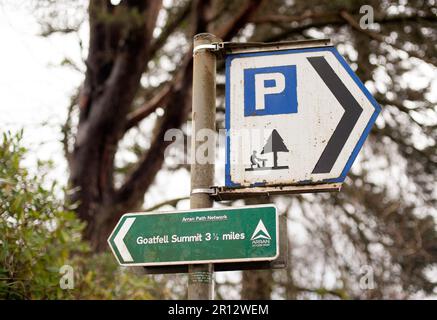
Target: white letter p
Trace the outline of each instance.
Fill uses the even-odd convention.
[[[285,76],[281,73],[267,73],[255,74],[255,110],[261,110],[265,109],[265,95],[272,94],[277,94],[283,92],[285,88]],[[265,87],[265,80],[275,80],[275,85],[273,86]]]

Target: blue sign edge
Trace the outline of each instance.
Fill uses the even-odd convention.
[[[334,183],[343,182],[363,145],[377,117],[381,110],[380,106],[375,99],[334,46],[326,46],[328,47],[317,48],[289,49],[277,51],[256,52],[246,53],[230,54],[226,56],[225,71],[225,118],[226,140],[225,153],[226,151],[225,176],[225,187],[240,187],[241,184],[233,182],[230,175],[230,134],[229,136],[230,125],[230,70],[233,59],[242,57],[263,56],[286,54],[291,54],[309,52],[315,52],[328,51],[332,52],[337,59],[365,95],[375,109],[358,142],[345,165],[339,177],[335,178],[322,180],[322,183]],[[259,182],[250,186],[262,186],[266,184]],[[300,181],[295,184],[307,184],[309,181]]]

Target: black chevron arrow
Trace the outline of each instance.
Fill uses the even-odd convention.
[[[329,173],[336,161],[341,151],[360,116],[363,110],[362,108],[328,63],[324,57],[311,57],[307,59],[327,86],[345,111],[341,119],[328,142],[312,172],[313,174],[322,173]]]

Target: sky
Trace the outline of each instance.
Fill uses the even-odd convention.
[[[53,160],[57,169],[54,175],[60,177],[63,184],[66,180],[65,174],[57,174],[66,170],[66,164],[63,158],[62,146],[59,142],[62,137],[60,127],[66,117],[69,98],[81,82],[83,77],[79,72],[67,67],[59,67],[65,56],[73,56],[80,59],[80,48],[76,37],[72,35],[55,36],[48,38],[39,37],[39,26],[36,20],[31,14],[23,0],[15,2],[0,2],[0,37],[2,41],[2,47],[0,51],[0,124],[2,132],[9,130],[13,132],[24,129],[23,143],[30,150],[29,154],[33,155],[28,160],[30,168],[37,158],[43,160]]]

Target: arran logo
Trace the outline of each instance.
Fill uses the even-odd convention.
[[[258,224],[251,238],[251,240],[264,239],[271,239],[271,237],[266,228],[262,220],[260,219]]]
[[[252,241],[252,245],[255,246],[269,246],[270,244],[271,237],[264,224],[262,220],[260,219],[254,231],[250,240]]]

